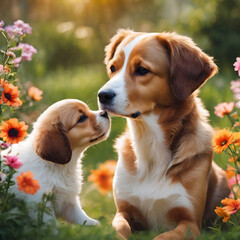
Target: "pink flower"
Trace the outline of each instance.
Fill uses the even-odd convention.
[[[234,98],[238,101],[240,100],[240,79],[239,79],[235,81],[231,81],[231,86],[230,88],[234,94]],[[235,107],[240,108],[240,102],[237,102],[235,105]]]
[[[235,176],[229,179],[228,180],[229,185],[231,189],[232,189],[235,184],[237,184]],[[240,184],[240,174],[238,174],[237,176],[237,180]]]
[[[4,22],[2,19],[0,22],[0,32],[3,28]]]
[[[15,66],[17,68],[18,68],[21,61],[22,61],[22,57],[19,57],[13,60],[14,67]]]
[[[233,109],[235,104],[234,103],[234,102],[227,103],[225,102],[223,103],[221,103],[214,107],[215,111],[214,110],[215,115],[216,115],[221,118],[223,118],[223,116],[228,114],[231,113]]]
[[[16,169],[20,168],[23,164],[19,159],[17,156],[4,156],[6,159],[5,163],[15,169]]]
[[[37,50],[31,45],[24,43],[19,43],[19,46],[18,47],[22,49],[22,54],[21,56],[24,61],[31,61],[32,59],[33,54],[36,54],[37,52]]]
[[[240,57],[237,57],[236,60],[236,62],[232,65],[235,66],[234,70],[237,71],[238,71],[238,75],[240,76]]]
[[[28,23],[24,23],[22,20],[18,20],[14,22],[14,26],[22,30],[23,33],[30,34],[32,33],[32,29]]]
[[[5,181],[6,176],[7,175],[2,172],[0,172],[0,184],[3,183],[4,179]]]
[[[235,81],[231,81],[231,86],[230,89],[234,92],[232,93],[236,93],[240,94],[240,79],[239,79]]]
[[[15,53],[11,51],[8,51],[6,52],[7,56],[14,58],[16,58],[16,57]]]
[[[32,33],[32,29],[28,23],[24,23],[22,20],[19,20],[15,21],[13,25],[6,26],[5,29],[10,39],[11,38],[14,36],[19,36],[25,34],[30,34]]]
[[[11,144],[6,143],[2,141],[0,141],[0,147],[1,149],[5,149],[11,146]]]
[[[3,65],[0,64],[0,75],[2,71],[3,73],[4,67],[3,69]]]
[[[10,25],[8,26],[6,26],[5,29],[7,33],[9,38],[12,38],[14,36],[18,36],[23,35],[23,33],[22,29],[17,27],[13,25],[12,26]]]

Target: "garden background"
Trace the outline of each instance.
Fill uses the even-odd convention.
[[[219,73],[202,87],[200,95],[206,107],[210,113],[210,124],[216,128],[220,128],[228,126],[228,118],[218,118],[214,113],[214,106],[221,102],[229,102],[233,100],[233,96],[230,90],[230,81],[238,78],[233,69],[233,63],[240,54],[240,0],[234,0],[120,0],[0,0],[0,19],[4,20],[5,25],[11,25],[14,21],[21,19],[32,26],[32,34],[26,37],[26,41],[35,47],[38,52],[31,62],[26,62],[19,67],[18,76],[25,88],[31,84],[43,90],[43,99],[29,109],[23,107],[18,117],[28,124],[32,123],[40,113],[53,103],[64,98],[76,98],[85,102],[93,109],[97,110],[97,93],[100,88],[108,79],[103,62],[104,56],[104,47],[119,28],[128,28],[138,31],[156,32],[169,31],[174,31],[192,38],[205,52],[214,57],[219,69]],[[102,196],[93,185],[87,179],[91,169],[97,168],[100,163],[113,159],[117,161],[117,156],[113,149],[114,139],[124,130],[125,120],[120,118],[112,118],[112,131],[108,140],[87,150],[83,160],[84,180],[84,186],[81,198],[83,208],[89,216],[98,219],[102,222],[102,227],[84,227],[73,225],[66,225],[59,238],[80,239],[115,239],[111,225],[111,221],[115,213],[115,209],[111,193]],[[141,233],[132,238],[136,239],[150,239],[155,233]],[[225,168],[224,155],[215,155],[215,161]],[[214,231],[203,234],[203,239],[214,239]],[[233,239],[227,233],[225,238]]]

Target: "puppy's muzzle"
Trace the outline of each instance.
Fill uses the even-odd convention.
[[[106,90],[101,90],[98,94],[99,101],[101,104],[105,104],[108,105],[112,103],[115,96],[116,96],[115,92],[111,89],[104,89]]]
[[[102,111],[100,114],[101,117],[108,118],[108,115],[107,111]]]

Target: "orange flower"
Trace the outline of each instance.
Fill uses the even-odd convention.
[[[229,145],[233,143],[234,137],[233,138],[233,133],[225,129],[222,129],[221,131],[220,129],[214,137],[213,140],[213,144],[215,152],[219,154],[221,153],[228,148]]]
[[[18,87],[15,87],[13,84],[9,83],[8,83],[2,79],[1,80],[1,86],[3,87],[2,96],[1,94],[0,104],[3,104],[3,101],[6,105],[10,106],[14,106],[15,107],[20,106],[22,105],[22,101],[19,98],[20,91],[18,91]]]
[[[99,165],[101,166],[98,168],[105,168],[109,169],[112,173],[114,175],[117,163],[115,160],[107,160],[107,161]]]
[[[234,118],[238,118],[238,114],[236,113],[234,113],[233,116]]]
[[[13,144],[17,143],[25,139],[23,138],[28,135],[27,134],[26,130],[28,129],[28,125],[26,125],[23,121],[19,122],[18,123],[18,119],[14,118],[12,118],[7,121],[3,122],[1,126],[0,127],[1,132],[0,135],[1,138],[8,143]]]
[[[4,84],[8,82],[3,79],[0,79],[0,85],[3,89]]]
[[[237,200],[233,199],[226,198],[222,200],[221,203],[226,206],[223,207],[223,208],[227,213],[231,215],[232,214],[236,213],[239,210],[240,206],[240,199],[235,199]]]
[[[24,191],[26,194],[30,194],[34,195],[39,189],[40,188],[40,184],[39,184],[38,180],[33,179],[34,176],[33,175],[30,171],[26,171],[28,172],[22,173],[16,178],[17,182],[18,188],[20,191]]]
[[[216,207],[216,209],[214,210],[216,214],[220,216],[221,217],[223,217],[223,220],[221,221],[226,222],[229,220],[230,216],[231,215],[227,213],[224,209],[220,207]]]
[[[236,145],[240,145],[240,132],[235,132],[233,133],[234,143]]]
[[[235,122],[234,126],[233,124],[233,129],[240,126],[240,123],[239,122]]]
[[[41,96],[43,93],[41,90],[36,87],[33,86],[28,89],[28,94],[32,99],[36,101],[40,101],[42,98],[42,96]]]
[[[226,171],[225,172],[228,179],[230,179],[235,175],[236,171],[237,170],[233,167],[229,165],[228,166],[228,167]]]
[[[11,69],[8,67],[4,67],[4,72],[8,74],[9,73],[11,72]]]
[[[91,170],[91,174],[88,178],[88,181],[90,181],[94,183],[98,188],[101,194],[107,194],[112,188],[113,178],[116,166],[116,161],[110,160],[102,164],[101,163],[99,169],[95,170]]]
[[[237,161],[237,157],[233,158],[232,156],[229,160],[230,163],[235,162]]]
[[[234,103],[234,102],[227,103],[225,102],[223,103],[221,103],[214,107],[215,111],[214,112],[218,117],[223,118],[223,116],[228,114],[232,112],[233,109],[235,104]]]

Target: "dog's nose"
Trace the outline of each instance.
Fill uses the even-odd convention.
[[[102,111],[100,114],[100,116],[105,117],[103,118],[108,118],[108,114],[107,111]]]
[[[114,91],[110,89],[105,89],[107,90],[101,90],[98,94],[98,96],[100,103],[105,104],[109,104],[116,95]]]

